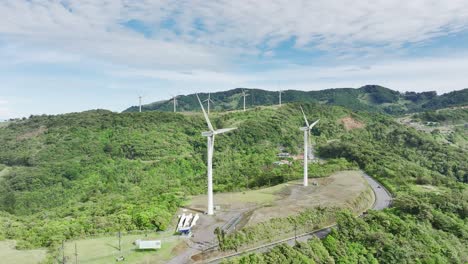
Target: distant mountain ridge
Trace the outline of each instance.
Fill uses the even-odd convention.
[[[434,91],[423,92],[419,93],[413,92],[409,92],[401,93],[379,85],[367,85],[359,88],[337,88],[314,91],[285,90],[282,94],[282,103],[297,102],[314,102],[323,104],[344,106],[353,110],[361,110],[373,112],[381,112],[391,114],[400,114],[430,110],[434,110],[448,107],[459,106],[468,104],[468,88],[461,90],[439,95]],[[216,111],[221,111],[241,109],[243,105],[242,94],[242,90],[245,90],[249,95],[246,99],[247,108],[265,105],[274,105],[279,103],[279,95],[277,91],[269,91],[260,89],[242,88],[236,88],[231,90],[211,93],[211,98],[214,102],[210,108]],[[195,94],[181,95],[177,97],[177,111],[199,111],[199,106]],[[154,102],[142,106],[142,111],[173,111],[173,107],[171,99]],[[132,106],[122,112],[138,112],[138,106]],[[208,97],[208,93],[199,93],[200,98],[204,100]]]

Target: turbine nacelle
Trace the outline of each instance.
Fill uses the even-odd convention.
[[[237,129],[236,127],[233,128],[229,128],[219,129],[212,131],[208,131],[202,132],[202,136],[207,136],[205,137],[221,134]]]

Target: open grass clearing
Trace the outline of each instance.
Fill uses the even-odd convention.
[[[412,185],[411,188],[416,192],[424,192],[439,193],[443,193],[446,191],[444,187],[440,187],[431,185]]]
[[[4,241],[0,241],[0,263],[24,264],[35,264],[39,263],[44,260],[47,252],[45,249],[23,250],[19,250],[15,249],[16,242],[12,240],[8,240]]]
[[[173,257],[173,251],[182,240],[178,237],[172,236],[172,232],[168,231],[168,232],[151,233],[143,234],[129,234],[131,235],[122,234],[121,243],[122,252],[120,253],[118,249],[119,242],[117,234],[113,236],[100,237],[83,239],[82,240],[70,241],[65,244],[65,254],[69,262],[67,263],[75,263],[75,242],[78,254],[78,263],[88,264],[115,263],[118,256],[125,256],[125,262],[121,263],[164,263],[168,260]],[[157,239],[162,241],[162,248],[158,250],[138,251],[133,243],[135,240],[145,238]]]

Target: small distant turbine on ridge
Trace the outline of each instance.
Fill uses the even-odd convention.
[[[282,93],[285,91],[280,90],[278,91],[279,95],[279,105],[281,108],[282,102]]]
[[[304,180],[303,184],[304,186],[308,186],[308,156],[310,140],[310,132],[313,127],[318,123],[320,119],[317,120],[313,123],[309,125],[309,123],[304,112],[302,108],[302,106],[300,106],[305,122],[306,126],[305,127],[301,127],[300,130],[304,131]]]
[[[142,110],[142,96],[139,96],[139,111],[141,114]]]
[[[214,149],[214,145],[215,135],[222,134],[233,130],[237,128],[228,128],[215,130],[212,125],[200,99],[197,93],[197,98],[201,107],[204,116],[208,127],[209,131],[202,132],[202,136],[206,136],[208,144],[207,145],[207,167],[208,189],[208,196],[207,215],[213,215],[214,213],[213,193],[212,178],[212,161]]]
[[[211,94],[212,93],[208,93],[208,98],[202,102],[207,102],[207,113],[210,114],[210,102],[214,104],[214,103],[210,96]]]
[[[175,97],[174,95],[172,99],[173,103],[173,112],[176,112],[177,100],[177,95]]]
[[[250,95],[246,93],[244,89],[242,89],[243,103],[243,111],[246,111],[246,97]]]

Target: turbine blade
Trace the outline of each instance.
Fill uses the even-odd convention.
[[[309,123],[308,122],[305,114],[301,105],[300,108],[302,112],[305,122],[307,127],[309,127]]]
[[[197,93],[196,95],[200,105],[206,121],[209,129],[210,131],[214,132],[214,129],[204,108],[202,103]]]
[[[309,129],[311,129],[321,120],[319,119],[317,120],[309,126]]]
[[[217,134],[221,134],[237,129],[237,127],[233,127],[235,128],[227,128],[215,130],[214,132],[215,136]]]

